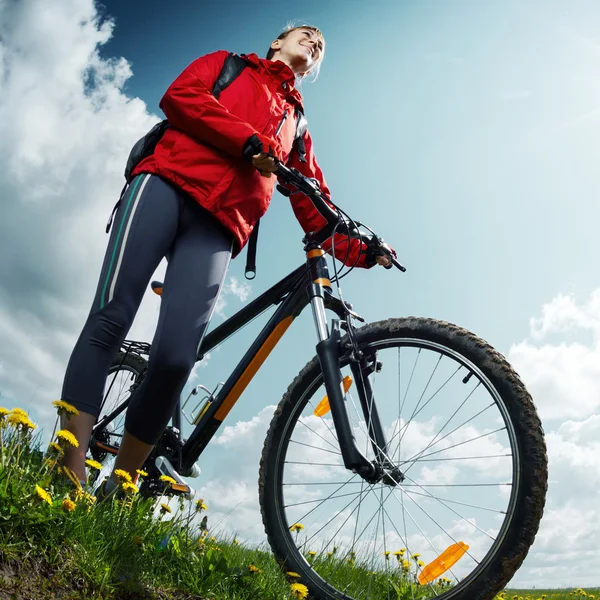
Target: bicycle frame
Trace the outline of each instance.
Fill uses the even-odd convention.
[[[266,309],[279,304],[276,310],[214,398],[209,398],[193,422],[197,425],[181,447],[179,464],[174,466],[182,476],[189,475],[193,466],[247,386],[296,317],[311,303],[319,339],[316,349],[323,373],[324,382],[345,467],[369,479],[377,476],[381,469],[366,458],[357,447],[346,411],[340,364],[341,357],[339,320],[333,319],[330,334],[328,330],[325,309],[331,310],[351,328],[348,310],[340,300],[331,294],[331,287],[324,250],[308,236],[305,240],[306,264],[299,267],[205,336],[199,347],[197,360],[242,328]],[[363,357],[355,357],[351,366],[376,457],[380,458],[386,444],[368,380],[369,368]],[[173,418],[175,432],[181,442],[181,400],[179,400]],[[100,428],[124,410],[130,398],[99,422],[95,428]],[[102,449],[115,453],[117,448],[94,441]]]

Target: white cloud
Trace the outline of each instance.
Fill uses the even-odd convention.
[[[600,411],[600,395],[597,390],[600,379],[600,290],[596,290],[585,303],[577,304],[572,296],[560,295],[543,307],[541,317],[531,319],[531,337],[512,346],[508,353],[508,358],[524,380],[538,408],[543,420],[569,418],[582,419]]]
[[[0,3],[0,160],[4,167],[0,177],[3,217],[0,221],[3,260],[0,265],[0,332],[3,342],[0,352],[0,390],[3,404],[27,408],[45,431],[55,422],[51,401],[59,398],[66,365],[91,305],[108,239],[105,224],[124,184],[123,169],[132,144],[160,119],[140,99],[129,96],[122,90],[133,72],[125,57],[101,58],[99,50],[112,36],[115,22],[103,18],[92,0],[62,0],[49,3],[42,0]],[[128,338],[151,341],[157,321],[160,301],[148,288]],[[232,278],[221,296],[231,295],[244,302],[250,292],[249,286]],[[166,265],[163,260],[152,279],[163,279]]]

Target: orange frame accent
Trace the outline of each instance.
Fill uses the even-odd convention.
[[[313,258],[323,256],[326,252],[322,249],[313,249],[306,253],[307,258]]]
[[[293,320],[294,316],[288,316],[277,325],[239,378],[229,394],[215,413],[214,418],[219,421],[223,421],[263,363],[291,324]]]
[[[329,279],[325,278],[319,278],[314,280],[314,283],[319,284],[323,286],[331,286],[331,282]]]
[[[118,452],[118,450],[106,445],[101,442],[96,442],[97,447],[110,453],[116,455]]]

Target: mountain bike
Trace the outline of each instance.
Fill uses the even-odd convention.
[[[199,475],[198,459],[268,355],[303,309],[310,304],[317,333],[316,354],[292,381],[275,410],[264,444],[259,471],[259,499],[265,531],[275,557],[294,581],[306,585],[312,598],[327,600],[403,599],[488,600],[501,590],[519,568],[533,542],[542,516],[547,488],[547,455],[542,427],[534,403],[523,382],[500,353],[476,335],[451,323],[423,317],[392,318],[367,324],[342,297],[338,282],[353,269],[338,270],[334,259],[334,277],[330,277],[325,250],[334,255],[340,240],[360,239],[369,258],[386,255],[397,269],[405,270],[387,244],[368,227],[351,219],[320,190],[316,181],[280,164],[276,170],[282,194],[305,193],[328,222],[320,231],[307,233],[303,240],[306,262],[206,335],[199,348],[198,360],[269,308],[278,307],[226,381],[212,390],[198,385],[177,408],[170,423],[143,468],[148,473],[139,490],[143,496],[159,496],[164,488],[159,475],[169,475],[176,481],[169,493],[192,497],[194,492],[183,478]],[[102,411],[90,441],[90,453],[110,469],[110,459],[118,452],[126,407],[144,377],[150,344],[126,340],[109,372]],[[194,427],[187,440],[182,435],[182,416]],[[163,284],[152,281],[153,290],[160,294]],[[335,317],[328,323],[326,310]]]

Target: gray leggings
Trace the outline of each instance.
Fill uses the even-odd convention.
[[[62,398],[84,412],[99,416],[108,371],[131,326],[153,273],[164,256],[168,260],[157,328],[152,343],[147,373],[127,409],[124,429],[145,443],[156,444],[169,421],[196,359],[198,347],[211,317],[227,271],[232,251],[232,235],[207,211],[186,194],[158,176],[142,173],[134,179],[124,192],[114,222],[92,308],[70,358],[64,379]]]

